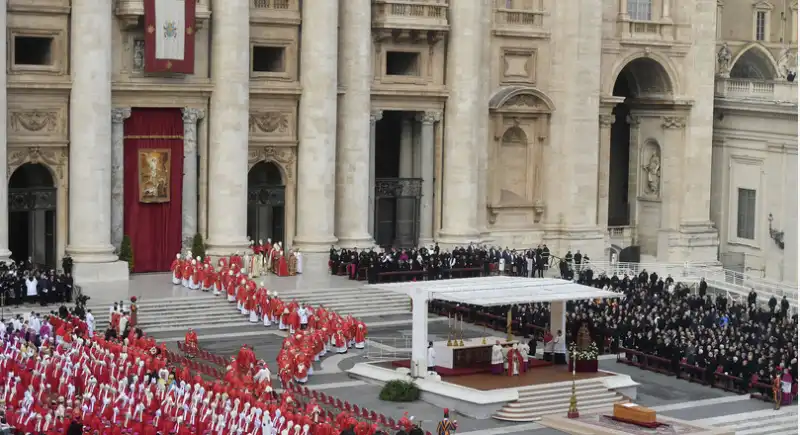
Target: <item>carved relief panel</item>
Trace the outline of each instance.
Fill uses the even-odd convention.
[[[292,146],[296,145],[297,135],[296,131],[297,119],[297,103],[293,100],[258,99],[251,101],[251,107],[249,117],[249,134],[251,146],[262,145]]]
[[[248,150],[248,163],[250,168],[261,161],[274,162],[281,168],[284,179],[284,184],[289,186],[294,184],[295,176],[296,154],[295,148],[285,147],[257,146],[250,146]]]
[[[506,48],[502,50],[501,63],[501,83],[517,83],[536,84],[536,67],[537,53],[535,49],[512,48]]]
[[[58,187],[66,185],[67,176],[68,148],[17,147],[10,147],[8,151],[7,168],[7,175],[9,179],[16,169],[26,163],[46,165],[53,173],[55,181]]]
[[[59,146],[68,144],[68,115],[66,103],[54,102],[41,103],[41,101],[25,100],[21,101],[10,95],[11,102],[8,109],[8,144],[24,144],[35,143],[39,145],[48,145]]]

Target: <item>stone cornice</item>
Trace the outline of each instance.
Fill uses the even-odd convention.
[[[797,118],[798,110],[798,103],[745,100],[739,99],[732,99],[716,97],[714,106],[715,110],[722,110],[726,112],[732,112],[745,115],[750,114],[753,116],[760,116],[763,114],[774,114],[789,117]]]

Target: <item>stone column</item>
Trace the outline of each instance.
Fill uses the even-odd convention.
[[[598,180],[597,221],[598,228],[607,228],[608,224],[609,192],[610,158],[611,136],[611,127],[615,120],[615,116],[611,114],[601,114],[599,121],[599,132],[600,146],[599,157]]]
[[[369,232],[373,240],[375,236],[375,208],[376,204],[375,185],[376,146],[376,123],[382,119],[382,110],[372,110],[370,116],[370,136],[369,140],[370,154],[369,179],[369,203],[368,207],[369,219]]]
[[[211,96],[209,117],[210,129],[209,152],[209,184],[215,187],[209,190],[208,245],[209,255],[222,256],[247,249],[248,245],[246,233],[247,225],[247,190],[249,123],[249,78],[250,65],[249,10],[250,2],[246,0],[215,0],[212,18],[212,56],[211,75],[214,79],[215,86]]]
[[[182,249],[191,249],[194,235],[198,233],[198,162],[197,158],[198,148],[198,123],[204,116],[204,110],[193,108],[182,108],[184,126],[183,169],[182,202]]]
[[[442,245],[459,245],[480,240],[477,215],[479,206],[479,183],[478,144],[482,142],[477,137],[480,116],[485,116],[486,108],[481,105],[483,87],[482,66],[482,53],[485,34],[482,30],[484,23],[483,16],[491,11],[488,0],[475,0],[466,2],[452,2],[450,6],[450,28],[448,46],[447,84],[450,92],[446,109],[444,142],[442,227],[439,240]]]
[[[413,178],[413,166],[414,162],[413,147],[413,120],[409,118],[403,118],[401,122],[399,160],[398,174],[400,179],[409,179]],[[413,236],[412,232],[413,228],[414,212],[412,200],[408,198],[397,199],[395,214],[396,212],[397,219],[396,236],[395,245],[402,246],[408,246],[413,244]]]
[[[341,2],[340,27],[340,59],[341,83],[346,90],[340,99],[338,155],[336,175],[337,183],[336,200],[336,233],[342,246],[353,247],[372,247],[374,243],[370,230],[370,208],[368,203],[372,195],[369,191],[371,185],[369,177],[375,169],[368,166],[372,163],[370,138],[371,132],[371,87],[373,76],[372,70],[371,5],[370,0],[345,0]],[[326,0],[333,3],[338,0]],[[304,69],[303,74],[309,73]]]
[[[112,123],[111,132],[112,137],[111,156],[111,242],[115,249],[119,250],[124,234],[124,120],[130,117],[131,113],[131,108],[114,108],[111,112],[111,119]]]
[[[617,0],[618,2],[618,13],[620,18],[628,16],[627,15],[627,4],[628,0]]]
[[[435,139],[435,123],[441,121],[441,112],[433,111],[417,114],[417,119],[421,124],[421,156],[420,160],[421,164],[422,192],[420,211],[420,246],[434,243],[433,223],[434,195],[435,153],[434,147]]]
[[[337,242],[334,232],[335,214],[337,109],[338,37],[338,2],[332,0],[315,3],[302,9],[303,30],[301,37],[301,84],[303,92],[299,108],[299,144],[297,194],[297,234],[294,240],[295,246],[304,253],[304,273],[308,268],[325,270],[327,266],[327,252],[331,245]]]
[[[6,262],[10,260],[11,253],[8,248],[8,218],[9,214],[8,209],[8,179],[7,148],[7,56],[0,56],[0,100],[0,162],[3,162],[0,166],[0,262]],[[0,29],[6,29],[7,19],[7,6],[0,8]],[[7,32],[4,31],[0,37],[0,44],[5,47],[7,43]]]
[[[70,100],[69,195],[69,244],[67,248],[75,263],[74,274],[77,283],[96,281],[126,280],[128,276],[127,263],[119,262],[111,241],[111,124],[111,120],[112,30],[112,3],[105,0],[74,0],[72,4],[71,23],[71,44],[72,84]]]
[[[670,0],[662,0],[662,8],[661,17],[662,21],[671,21],[670,12],[671,14],[671,9]]]

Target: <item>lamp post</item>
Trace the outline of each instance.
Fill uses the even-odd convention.
[[[579,417],[578,405],[576,393],[576,377],[577,355],[577,349],[572,352],[572,358],[573,362],[572,369],[572,377],[571,394],[568,412],[567,417],[570,419],[574,419]]]

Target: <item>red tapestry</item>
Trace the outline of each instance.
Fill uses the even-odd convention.
[[[152,73],[163,72],[187,74],[193,74],[195,58],[195,36],[196,28],[195,21],[196,7],[195,0],[144,0],[145,53],[145,71]]]
[[[167,271],[176,254],[181,251],[182,215],[183,130],[182,110],[176,108],[134,108],[124,125],[124,234],[130,237],[134,259],[134,272],[148,272]],[[146,185],[144,191],[140,187],[140,179],[149,179],[148,168],[142,168],[143,155],[169,156],[168,192],[149,192]],[[141,202],[143,191],[145,195],[156,194],[169,199],[165,202]],[[160,169],[164,173],[166,167]]]

